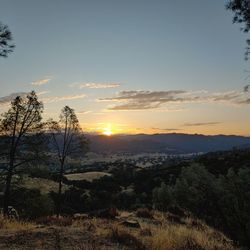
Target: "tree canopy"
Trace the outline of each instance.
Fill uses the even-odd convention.
[[[233,23],[239,23],[241,26],[241,30],[246,33],[248,33],[250,29],[250,1],[248,0],[231,0],[226,4],[226,8],[234,13],[233,19]],[[245,59],[247,60],[250,53],[250,39],[247,39],[247,45],[245,55]]]
[[[0,22],[0,57],[7,57],[8,55],[8,54],[12,52],[15,46],[12,42],[13,39],[12,34],[7,25],[5,25]]]

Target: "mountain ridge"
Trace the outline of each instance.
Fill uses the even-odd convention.
[[[203,153],[216,151],[221,150],[229,150],[235,148],[233,147],[239,148],[247,146],[245,145],[250,145],[250,137],[245,136],[231,135],[221,135],[223,134],[215,135],[192,134],[178,133],[166,133],[164,134],[146,134],[124,135],[115,135],[111,136],[99,135],[93,135],[87,134],[86,136],[90,141],[90,150],[97,153],[103,152],[116,153],[120,152],[129,153],[157,153],[155,152],[173,154],[194,153],[203,152]]]

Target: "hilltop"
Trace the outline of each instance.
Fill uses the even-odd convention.
[[[121,212],[113,219],[93,217],[92,219],[85,214],[80,215],[76,215],[75,219],[68,217],[61,217],[59,220],[53,217],[49,217],[37,220],[37,223],[33,222],[21,222],[5,220],[1,217],[0,220],[0,249],[5,250],[14,249],[18,250],[22,249],[29,250],[33,249],[40,250],[44,249],[48,250],[57,249],[86,250],[108,250],[122,249],[153,250],[182,250],[186,249],[201,250],[210,250],[214,249],[221,250],[234,250],[239,249],[233,246],[232,241],[220,232],[208,226],[201,221],[193,219],[190,217],[181,217],[168,213],[162,213],[155,211],[141,210],[134,212]]]

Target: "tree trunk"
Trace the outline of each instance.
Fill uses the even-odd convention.
[[[5,188],[3,200],[3,210],[5,218],[7,215],[8,217],[8,209],[10,197],[10,191],[11,183],[12,175],[12,171],[10,167],[10,171],[9,169],[6,179]]]
[[[57,218],[59,218],[61,211],[62,199],[61,195],[62,197],[62,184],[63,174],[64,164],[64,160],[62,160],[61,163],[60,171],[59,180],[58,194],[57,209],[57,213],[56,211]]]

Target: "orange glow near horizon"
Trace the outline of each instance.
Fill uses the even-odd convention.
[[[176,129],[165,129],[145,127],[145,128],[133,126],[125,125],[117,123],[102,122],[100,123],[89,123],[81,124],[84,131],[88,133],[93,133],[108,136],[113,136],[121,134],[155,134],[178,133],[193,134],[216,135],[220,134],[229,135],[250,136],[249,131],[247,124],[240,124],[241,126],[239,130],[238,124],[228,124],[228,126],[224,128],[224,124],[220,124],[212,126],[196,126],[188,128],[182,127],[181,126]],[[175,127],[170,125],[169,127]]]
[[[103,135],[107,136],[111,136],[121,134],[137,134],[141,131],[135,130],[137,129],[132,129],[126,125],[117,123],[101,122],[102,123],[90,124],[81,124],[83,131],[90,133],[94,133]]]
[[[113,134],[112,129],[109,127],[105,128],[104,127],[103,134],[103,135],[110,136]]]

